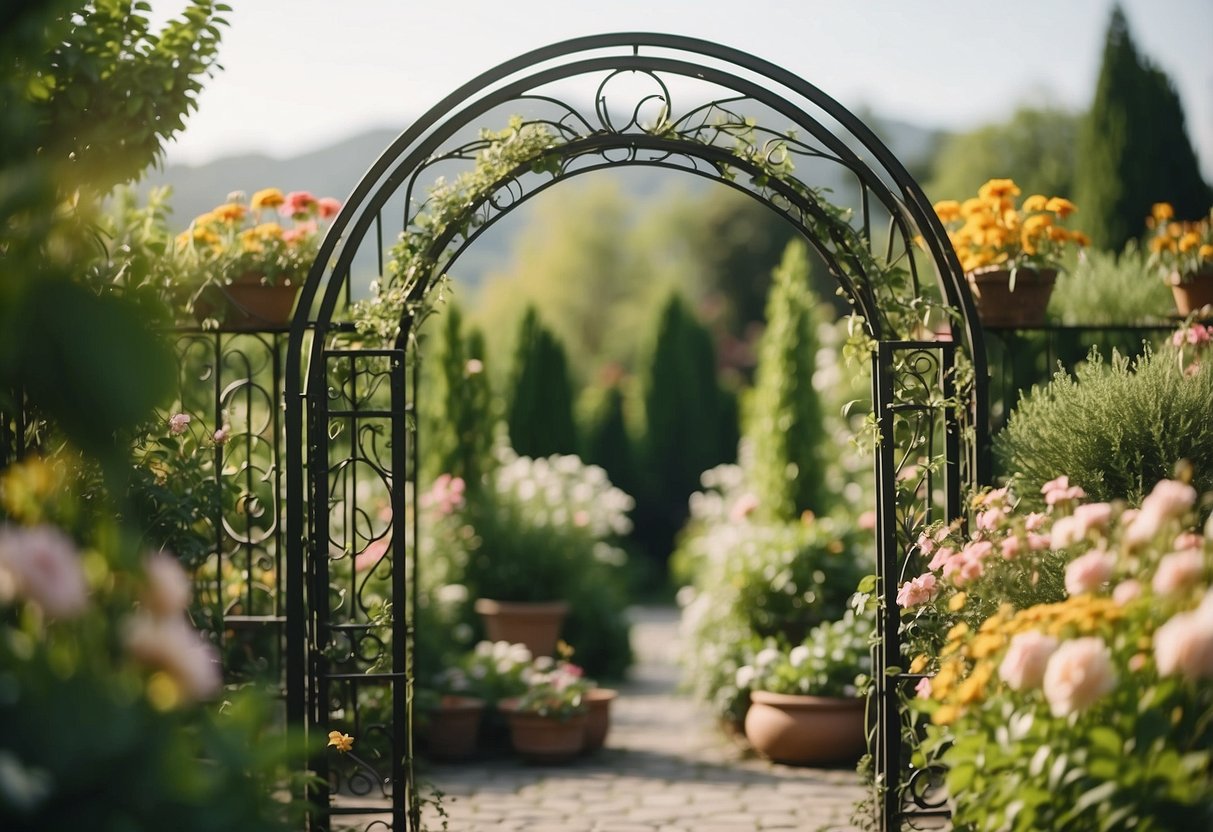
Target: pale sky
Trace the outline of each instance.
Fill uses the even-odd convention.
[[[369,128],[400,129],[462,83],[521,52],[571,37],[619,31],[655,31],[705,38],[755,54],[800,75],[852,109],[867,106],[882,115],[931,127],[964,128],[1003,118],[1022,102],[1085,108],[1091,100],[1112,0],[1018,0],[1011,2],[912,0],[799,0],[793,3],[770,0],[512,0],[421,3],[405,0],[227,0],[233,6],[219,58],[224,70],[208,83],[182,137],[168,148],[168,162],[196,163],[237,152],[258,151],[277,156],[313,149]],[[1123,0],[1131,31],[1139,49],[1169,74],[1178,89],[1206,179],[1213,178],[1213,0]],[[179,0],[153,2],[158,18],[181,9]]]

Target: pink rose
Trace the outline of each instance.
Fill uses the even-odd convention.
[[[928,699],[931,697],[932,687],[930,678],[926,677],[920,679],[915,688],[916,698],[921,699]]]
[[[1006,514],[1001,508],[996,507],[985,510],[977,515],[976,524],[978,529],[988,531],[996,529],[1005,520]]]
[[[1086,504],[1076,507],[1073,514],[1080,526],[1084,538],[1091,530],[1101,530],[1107,528],[1112,516],[1113,508],[1108,502]]]
[[[1137,580],[1131,579],[1127,579],[1116,586],[1112,595],[1114,602],[1121,606],[1127,605],[1141,596],[1142,589],[1140,584]]]
[[[192,586],[189,578],[177,559],[161,551],[149,555],[145,560],[144,565],[147,587],[142,597],[144,606],[152,613],[162,616],[176,615],[184,612],[192,594]]]
[[[313,209],[318,207],[317,199],[309,192],[303,191],[294,191],[287,194],[283,203],[279,208],[279,213],[283,216],[287,216],[299,219],[309,214]]]
[[[188,426],[191,421],[191,415],[184,413],[175,413],[169,420],[169,429],[171,434],[176,435],[181,435],[186,431]]]
[[[337,199],[330,197],[323,197],[318,200],[317,204],[319,216],[323,219],[328,219],[334,217],[340,210],[341,204]]]
[[[1022,546],[1020,539],[1014,536],[1010,536],[1003,540],[1001,544],[1001,551],[1003,559],[1013,559],[1020,553]]]
[[[176,682],[184,699],[191,701],[209,698],[219,691],[222,683],[218,653],[186,621],[183,616],[160,617],[138,614],[127,620],[124,636],[126,647],[134,658],[149,667],[165,672]]]
[[[230,436],[230,427],[225,425],[215,431],[212,438],[215,444],[222,445],[226,443]]]
[[[1153,511],[1167,518],[1179,517],[1192,507],[1197,496],[1194,488],[1188,484],[1172,480],[1162,480],[1157,484],[1149,495],[1143,500],[1142,509],[1143,513]]]
[[[67,535],[55,527],[45,525],[29,528],[0,526],[0,565],[8,575],[16,595],[25,597],[39,606],[49,617],[64,619],[73,618],[82,613],[87,605],[88,589],[75,544]]]
[[[917,543],[920,553],[924,556],[929,556],[937,549],[937,543],[931,535],[924,531],[918,536]]]
[[[1160,561],[1152,583],[1154,591],[1161,595],[1169,595],[1182,592],[1192,586],[1204,573],[1204,559],[1201,551],[1194,548],[1180,552],[1173,552],[1163,557]]]
[[[905,583],[900,587],[897,596],[897,604],[904,608],[911,608],[928,602],[934,598],[938,590],[937,580],[934,574],[927,572]]]
[[[1050,549],[1064,549],[1083,539],[1082,530],[1078,518],[1072,515],[1060,518],[1052,525]]]
[[[1213,605],[1203,604],[1196,610],[1177,614],[1155,632],[1154,643],[1155,659],[1160,676],[1169,676],[1177,673],[1192,681],[1213,677]]]
[[[759,506],[759,501],[757,496],[751,493],[746,493],[738,497],[730,510],[729,517],[730,522],[735,523],[739,523],[745,521]]]
[[[1068,594],[1073,596],[1095,591],[1111,578],[1115,565],[1115,557],[1103,550],[1092,550],[1070,562],[1065,569],[1065,586]]]
[[[938,570],[951,560],[955,553],[953,549],[946,547],[942,547],[935,551],[934,555],[927,567],[933,571]]]
[[[1087,637],[1067,641],[1057,648],[1048,661],[1043,678],[1043,691],[1054,717],[1064,717],[1087,708],[1115,687],[1117,679],[1109,649],[1102,639],[1095,637]]]
[[[960,565],[959,571],[954,579],[956,586],[960,587],[964,586],[980,577],[984,574],[984,566],[983,561],[975,559],[965,559]]]
[[[1014,636],[999,667],[999,677],[1017,692],[1037,688],[1041,683],[1049,660],[1058,647],[1059,643],[1056,638],[1034,631],[1027,631]]]
[[[1051,536],[1037,533],[1030,533],[1028,536],[1028,548],[1032,551],[1041,551],[1048,550],[1051,546]]]
[[[1027,531],[1037,531],[1042,528],[1048,519],[1048,515],[1040,512],[1032,512],[1027,517],[1025,521],[1025,527]]]
[[[304,239],[317,233],[317,224],[313,221],[308,221],[297,225],[293,228],[287,230],[282,233],[282,240],[289,245],[293,245]]]
[[[1041,491],[1045,498],[1046,505],[1052,507],[1058,504],[1062,504],[1085,497],[1086,493],[1080,486],[1070,486],[1068,476],[1063,475],[1043,485]]]

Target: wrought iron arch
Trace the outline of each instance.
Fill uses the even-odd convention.
[[[337,814],[368,818],[379,829],[387,801],[393,829],[418,829],[419,801],[412,777],[412,622],[417,603],[417,514],[408,512],[418,442],[409,422],[418,382],[406,359],[437,280],[484,231],[513,209],[557,183],[593,171],[629,164],[672,169],[718,180],[757,199],[788,220],[822,256],[873,339],[874,403],[881,441],[877,461],[879,643],[875,651],[874,738],[878,814],[882,828],[899,828],[943,811],[930,767],[908,771],[902,753],[903,735],[912,731],[898,706],[913,675],[902,673],[895,592],[914,559],[917,529],[929,520],[959,517],[962,485],[985,481],[985,352],[968,287],[942,227],[914,179],[864,123],[816,87],[765,60],[705,41],[663,34],[627,33],[574,39],[532,51],[483,74],[448,96],[398,137],[365,174],[336,218],[302,290],[288,345],[286,380],[287,716],[322,735],[339,723],[376,738],[362,757],[332,767],[318,758],[317,829]],[[400,326],[387,338],[353,338],[349,313],[358,258],[384,288],[396,280],[397,293],[381,292],[377,301]],[[446,170],[464,174],[526,130],[539,141],[532,153],[509,160],[449,205],[417,191]],[[837,210],[797,169],[838,165],[856,185],[855,223]],[[930,269],[949,319],[951,339],[922,337],[917,318],[927,307],[921,269]],[[403,214],[397,230],[419,243],[406,266],[390,260],[383,229],[394,200]],[[557,96],[555,87],[587,79],[596,84],[592,103],[580,107]],[[617,111],[607,90],[621,81],[649,84]],[[512,134],[468,136],[467,130],[517,114]],[[375,513],[355,479],[366,470],[389,511]],[[372,581],[381,581],[389,606],[373,607],[365,601]],[[888,220],[884,253],[876,248],[873,221]],[[771,118],[786,119],[789,131],[766,126]],[[970,383],[958,382],[958,367],[971,372]],[[366,702],[381,703],[374,722]]]

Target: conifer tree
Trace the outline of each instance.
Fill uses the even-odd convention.
[[[585,462],[602,467],[607,473],[613,485],[630,494],[634,493],[636,481],[635,456],[632,439],[627,428],[624,395],[619,385],[615,384],[594,392],[596,400],[587,407],[588,413],[581,432],[583,439],[582,457]]]
[[[767,327],[761,342],[755,383],[744,430],[752,446],[751,478],[759,501],[759,512],[773,520],[793,520],[806,510],[822,512],[829,508],[825,493],[822,448],[825,438],[820,399],[812,383],[817,350],[813,314],[817,302],[809,286],[809,264],[806,245],[798,239],[787,246],[782,261],[774,272],[767,308]]]
[[[1080,217],[1095,246],[1119,251],[1128,240],[1141,235],[1153,202],[1171,202],[1179,218],[1198,218],[1208,212],[1213,194],[1202,178],[1194,150],[1187,135],[1183,110],[1170,78],[1136,51],[1123,10],[1114,8],[1106,37],[1101,67],[1092,106],[1080,132],[1075,198],[1081,209]]]
[[[507,424],[512,447],[521,456],[542,457],[554,454],[574,454],[577,450],[573,411],[573,397],[566,356],[562,344],[541,322],[534,307],[528,307],[520,323],[507,394]]]
[[[464,338],[462,316],[458,307],[452,304],[447,306],[442,317],[435,354],[426,374],[428,389],[421,398],[422,428],[419,442],[422,455],[422,482],[427,483],[444,472],[462,478],[469,488],[476,488],[490,464],[495,422],[491,390],[484,364],[484,343],[482,334],[473,328]]]
[[[721,441],[729,432],[721,426],[723,398],[716,377],[716,364],[712,337],[687,309],[681,298],[673,294],[661,311],[644,388],[645,420],[642,480],[636,513],[637,534],[650,552],[663,559],[669,554],[675,535],[686,519],[688,497],[699,488],[701,472],[731,458],[735,448],[721,449]]]

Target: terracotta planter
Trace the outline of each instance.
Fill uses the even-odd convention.
[[[1010,270],[996,268],[985,268],[966,273],[981,321],[985,326],[1010,328],[1041,326],[1045,320],[1045,312],[1054,287],[1057,273],[1056,269],[1040,269],[1021,268],[1016,271],[1014,292],[1010,291]]]
[[[584,712],[562,719],[517,710],[517,700],[511,699],[500,702],[498,708],[507,716],[512,744],[516,752],[527,762],[539,764],[551,764],[567,762],[575,758],[581,753],[584,744],[588,714]]]
[[[562,601],[552,602],[505,602],[482,598],[476,600],[474,608],[484,621],[488,640],[525,644],[534,656],[552,656],[555,652],[561,626],[568,612],[568,604]]]
[[[293,308],[301,285],[281,282],[271,285],[262,285],[262,274],[248,273],[225,285],[212,287],[213,291],[208,289],[194,305],[195,314],[201,320],[212,316],[221,318],[221,328],[226,330],[251,331],[282,327],[291,322]]]
[[[584,701],[588,709],[583,748],[583,752],[588,753],[596,752],[603,747],[610,728],[610,712],[611,704],[617,697],[617,691],[609,689],[592,688],[584,695]]]
[[[428,756],[435,760],[454,761],[466,759],[475,752],[485,703],[482,699],[447,695],[442,697],[438,706],[429,712],[425,733]]]
[[[1213,303],[1213,268],[1206,268],[1198,272],[1182,276],[1177,273],[1172,273],[1169,281],[1179,315],[1184,317]]]
[[[865,701],[857,698],[835,698],[753,691],[745,722],[746,737],[759,754],[776,762],[798,765],[815,765],[853,763],[866,751],[865,718]]]

